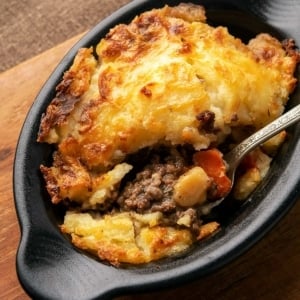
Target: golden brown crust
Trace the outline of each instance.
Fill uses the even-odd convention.
[[[192,4],[182,4],[175,7],[166,6],[160,9],[154,9],[137,16],[129,25],[121,24],[111,29],[95,48],[99,60],[94,57],[92,49],[81,49],[57,89],[57,93],[41,120],[38,141],[58,144],[52,166],[40,166],[53,204],[66,199],[78,203],[81,209],[95,209],[101,205],[115,201],[114,195],[118,190],[122,180],[132,167],[126,160],[128,156],[148,147],[187,145],[197,151],[220,145],[230,135],[241,135],[241,128],[250,127],[254,130],[263,126],[281,114],[288,99],[296,84],[296,79],[293,74],[300,57],[291,39],[282,43],[267,34],[260,34],[246,45],[239,39],[232,36],[225,27],[212,27],[205,23],[206,19],[203,7]],[[177,226],[187,226],[182,231],[175,227],[161,226],[152,222],[136,220],[145,216],[132,216],[116,213],[99,220],[88,219],[80,214],[65,220],[62,231],[71,235],[75,245],[92,252],[116,265],[120,262],[143,263],[182,251],[193,242],[190,227],[192,215],[184,214]],[[127,242],[121,234],[119,245],[106,236],[102,236],[103,232],[115,232],[114,226],[128,229]],[[200,226],[198,237],[199,241],[218,229],[219,224],[214,222]],[[205,202],[211,179],[207,179],[201,199]],[[204,179],[200,171],[188,179]],[[121,226],[112,225],[110,217],[114,219]],[[183,187],[190,187],[184,180]],[[97,228],[103,226],[102,233]]]
[[[119,58],[129,63],[137,60],[141,56],[145,55],[151,48],[151,43],[161,39],[162,30],[166,30],[166,31],[176,35],[182,33],[186,29],[183,23],[177,22],[169,22],[168,17],[174,18],[190,22],[205,22],[206,19],[204,7],[198,5],[181,3],[179,6],[173,7],[165,6],[164,8],[145,13],[135,18],[129,25],[122,24],[112,28],[105,38],[104,47],[99,45],[96,52],[101,55],[102,60],[106,62],[115,59]]]
[[[101,260],[105,260],[117,266],[121,263],[143,264],[167,256],[173,256],[187,249],[193,242],[193,238],[189,230],[185,229],[176,229],[172,227],[161,227],[157,223],[161,217],[159,213],[154,213],[146,215],[140,215],[133,213],[123,213],[107,215],[103,218],[99,217],[92,217],[91,215],[82,213],[68,212],[66,216],[65,221],[61,228],[64,233],[69,233],[72,237],[72,242],[78,247],[97,255]]]
[[[206,16],[204,7],[199,5],[196,5],[192,3],[181,3],[177,6],[172,7],[166,6],[162,9],[163,13],[167,16],[176,18],[184,20],[191,23],[192,22],[205,22],[206,20]]]
[[[173,144],[191,143],[197,149],[206,148],[220,136],[199,133],[196,115],[206,110],[214,110],[218,113],[216,125],[221,131],[228,131],[226,125],[253,125],[258,128],[279,115],[282,111],[289,94],[294,88],[296,80],[292,75],[299,57],[298,52],[284,49],[278,41],[266,34],[260,35],[251,41],[247,47],[238,39],[232,38],[224,27],[213,28],[203,23],[205,19],[203,7],[185,4],[177,7],[166,7],[148,12],[137,17],[128,25],[121,24],[112,29],[97,47],[97,54],[101,58],[96,69],[91,54],[91,50],[82,50],[77,56],[73,65],[58,88],[58,95],[52,102],[42,119],[38,141],[64,143],[64,139],[71,135],[78,141],[82,162],[90,168],[108,168],[128,153],[132,153],[143,147],[150,146],[166,139]],[[190,95],[184,102],[191,108],[184,114],[190,118],[183,121],[183,106],[178,100],[185,95]],[[238,77],[248,73],[243,82],[239,82]],[[176,132],[167,132],[168,128],[176,127]],[[93,75],[97,79],[94,84],[90,81]],[[97,90],[90,99],[90,90]],[[163,62],[156,67],[155,60]],[[266,88],[261,87],[262,78]],[[269,116],[263,113],[269,109]],[[176,109],[179,114],[172,113]],[[77,102],[81,103],[74,109]],[[161,103],[166,103],[164,108]],[[165,96],[169,93],[169,99]]]
[[[202,225],[199,231],[199,236],[198,234],[197,240],[201,240],[206,238],[210,236],[214,233],[220,228],[220,224],[216,222],[210,222],[206,224]]]
[[[259,34],[256,38],[251,40],[248,45],[258,62],[267,66],[274,67],[281,71],[286,80],[287,90],[291,93],[294,89],[298,80],[290,75],[294,73],[296,64],[300,61],[300,56],[299,51],[296,50],[295,46],[295,42],[291,39],[285,40],[281,43],[276,39],[268,34]],[[289,59],[285,59],[288,57]]]
[[[95,60],[92,54],[92,48],[87,49],[80,49],[71,68],[64,74],[63,79],[56,89],[57,94],[48,107],[46,113],[42,117],[41,123],[38,135],[38,141],[41,142],[45,141],[49,142],[49,138],[50,130],[60,126],[66,123],[68,117],[73,110],[77,102],[79,102],[81,98],[80,98],[89,87],[91,75],[94,71],[96,64]]]
[[[80,203],[87,198],[82,195],[88,195],[92,189],[92,180],[90,175],[85,168],[84,169],[76,158],[71,159],[71,158],[67,161],[61,156],[59,152],[56,152],[54,156],[54,165],[49,168],[42,165],[40,168],[42,172],[46,182],[46,186],[47,190],[51,197],[53,203],[55,204],[59,202],[63,199],[72,199],[72,200]]]

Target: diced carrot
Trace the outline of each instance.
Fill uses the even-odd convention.
[[[214,149],[205,150],[195,153],[193,158],[195,164],[203,168],[207,175],[212,178],[216,186],[216,191],[214,194],[214,198],[220,198],[226,195],[230,191],[231,185],[231,181],[226,175],[226,166],[224,161],[222,157],[222,153],[218,150],[214,148]]]
[[[218,150],[214,148],[213,149],[205,150],[197,152],[194,156],[194,161],[205,170],[208,175],[214,177],[216,174],[217,176],[221,173],[223,173],[226,171],[226,167],[224,162],[222,158],[222,153]]]

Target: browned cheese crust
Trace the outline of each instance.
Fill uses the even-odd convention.
[[[300,58],[292,40],[281,42],[267,34],[260,34],[246,45],[239,39],[232,36],[224,26],[214,27],[207,25],[204,7],[191,4],[182,4],[175,7],[166,6],[160,9],[154,9],[138,16],[129,24],[121,24],[111,29],[95,48],[97,56],[93,55],[93,48],[81,49],[76,56],[73,65],[65,73],[61,82],[57,87],[57,93],[41,120],[38,141],[57,145],[52,166],[40,166],[52,201],[58,203],[65,200],[79,204],[82,209],[94,209],[114,200],[122,179],[129,173],[133,166],[125,160],[128,156],[148,147],[189,145],[196,151],[218,146],[230,135],[240,128],[260,128],[280,115],[297,82],[293,74]],[[157,221],[136,221],[136,215],[121,215],[123,221],[132,229],[132,249],[124,252],[122,242],[116,244],[89,227],[94,222],[105,227],[98,218],[78,224],[71,215],[63,226],[63,231],[72,235],[74,243],[116,264],[121,261],[135,263],[147,262],[186,249],[194,240],[188,228],[177,230],[172,227],[159,226],[163,216],[149,215]],[[190,178],[202,180],[203,186],[209,186],[209,181],[198,167],[189,173]],[[218,229],[218,225],[214,224],[199,229],[199,239]],[[189,185],[184,178],[178,187],[187,190]],[[174,237],[171,243],[162,243],[166,234]],[[152,234],[161,242],[161,248],[150,238]],[[185,224],[187,216],[180,223]],[[199,193],[199,199],[205,197]],[[83,216],[84,221],[90,217]]]

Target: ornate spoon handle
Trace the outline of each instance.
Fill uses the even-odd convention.
[[[249,137],[239,144],[228,153],[224,156],[224,160],[228,163],[229,168],[228,173],[234,172],[234,171],[241,161],[245,155],[258,146],[275,135],[280,132],[284,129],[300,120],[300,104],[299,104],[293,108],[258,131]]]

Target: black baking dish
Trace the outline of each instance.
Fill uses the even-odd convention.
[[[35,299],[103,299],[123,294],[174,286],[206,275],[223,266],[246,251],[269,231],[296,201],[299,194],[299,184],[300,174],[295,167],[300,161],[299,124],[288,129],[289,136],[273,163],[268,176],[252,195],[249,201],[223,222],[222,228],[215,236],[196,246],[186,254],[175,259],[167,259],[137,267],[116,268],[100,262],[74,248],[71,244],[60,232],[57,225],[61,219],[60,210],[52,206],[45,190],[39,169],[41,163],[50,159],[52,148],[48,145],[38,144],[36,140],[40,119],[47,106],[55,95],[55,87],[61,79],[63,72],[69,68],[76,53],[79,48],[94,45],[116,24],[129,22],[137,14],[155,7],[161,7],[165,4],[175,5],[185,1],[166,1],[136,0],[122,8],[98,24],[73,47],[63,59],[45,84],[36,98],[27,116],[20,135],[15,158],[14,171],[14,197],[22,234],[17,256],[17,272],[21,283],[28,294]],[[232,33],[246,41],[260,32],[268,32],[281,39],[291,36],[300,46],[300,35],[298,17],[300,13],[300,2],[279,0],[268,1],[210,0],[189,1],[206,7],[209,24],[227,26]],[[300,102],[298,87],[289,103],[289,108]]]

